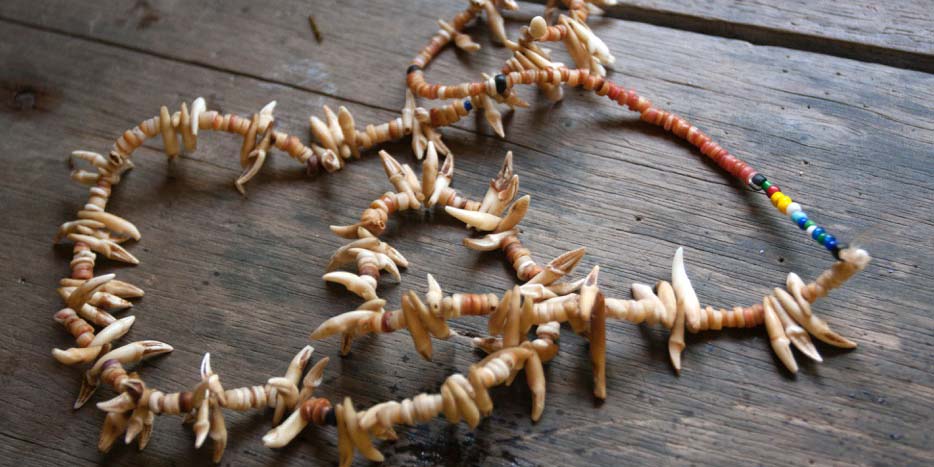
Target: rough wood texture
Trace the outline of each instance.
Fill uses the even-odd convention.
[[[934,9],[929,1],[899,0],[881,2],[866,0],[847,1],[823,0],[786,0],[778,2],[755,0],[621,0],[619,4],[609,9],[609,15],[624,19],[744,40],[763,45],[774,45],[816,52],[934,73]]]
[[[620,60],[613,78],[689,119],[775,180],[840,237],[863,243],[876,258],[868,270],[815,308],[838,330],[861,345],[850,353],[820,347],[827,360],[790,378],[773,356],[763,330],[689,336],[682,376],[675,376],[666,360],[665,332],[613,322],[608,326],[608,401],[593,405],[586,343],[565,330],[559,357],[546,367],[548,397],[542,422],[529,423],[529,391],[521,384],[494,391],[495,413],[474,432],[439,422],[401,431],[398,443],[381,445],[390,465],[605,465],[623,460],[647,464],[927,464],[934,455],[931,436],[934,390],[931,319],[934,224],[931,220],[934,77],[922,73],[610,19],[596,20],[595,27]],[[5,170],[0,173],[0,194],[7,218],[0,224],[3,342],[0,352],[0,455],[32,464],[199,465],[209,462],[209,450],[194,451],[190,432],[171,419],[158,420],[152,442],[142,454],[125,445],[102,457],[95,448],[102,416],[91,407],[71,412],[80,372],[54,363],[48,350],[72,341],[50,317],[61,305],[53,286],[66,271],[70,248],[49,246],[54,229],[82,204],[86,190],[68,182],[65,156],[73,149],[105,150],[119,132],[167,106],[204,94],[210,107],[247,114],[274,98],[282,128],[306,135],[307,116],[324,104],[348,106],[360,124],[387,119],[402,105],[403,73],[410,57],[436,29],[432,19],[453,15],[461,2],[283,2],[271,11],[246,1],[192,3],[100,2],[87,8],[5,1],[0,10],[0,84],[8,96],[0,112]],[[145,288],[148,295],[131,311],[139,318],[129,337],[165,340],[177,351],[140,367],[148,383],[169,389],[187,388],[195,380],[200,355],[208,350],[228,385],[254,384],[282,371],[316,324],[360,302],[319,279],[331,251],[341,243],[325,226],[353,221],[365,204],[389,187],[374,153],[339,174],[308,180],[293,162],[277,155],[248,186],[248,199],[233,190],[239,141],[208,133],[196,153],[169,164],[156,145],[137,151],[137,167],[116,191],[111,209],[138,224],[144,239],[130,249],[143,263],[136,268],[101,267]],[[774,211],[767,200],[738,186],[688,148],[595,96],[572,92],[557,106],[526,90],[534,108],[507,118],[507,141],[496,140],[484,123],[469,121],[444,133],[458,157],[455,186],[479,197],[507,149],[515,151],[522,192],[534,195],[523,238],[540,261],[582,244],[589,248],[580,272],[599,262],[611,296],[628,296],[628,283],[666,278],[675,246],[686,245],[687,268],[705,305],[750,304],[792,270],[811,279],[832,259]],[[435,389],[450,372],[463,370],[479,356],[458,343],[437,343],[434,363],[421,362],[405,332],[356,342],[352,356],[340,359],[336,340],[315,343],[318,355],[332,356],[322,393],[334,399],[348,394],[361,406]],[[441,213],[423,213],[392,223],[388,237],[413,263],[400,285],[388,284],[380,291],[395,305],[404,289],[424,290],[428,271],[447,289],[497,292],[514,283],[505,260],[461,248],[462,228]],[[333,465],[337,458],[335,432],[306,433],[285,450],[268,450],[258,440],[268,428],[269,414],[228,417],[231,440],[223,464]],[[443,82],[496,69],[507,53],[490,44],[483,25],[470,29],[485,48],[475,57],[447,51],[427,74]],[[305,18],[314,13],[324,40],[316,45]],[[485,327],[481,320],[462,320],[455,328],[478,333]],[[522,4],[522,21],[541,11],[538,5]],[[405,143],[386,148],[408,161]]]

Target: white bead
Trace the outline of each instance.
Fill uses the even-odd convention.
[[[786,214],[790,216],[791,215],[795,212],[803,210],[799,203],[795,202],[791,202],[787,207],[786,210]]]
[[[808,236],[811,236],[813,232],[817,227],[817,225],[812,225],[806,229],[806,232]]]

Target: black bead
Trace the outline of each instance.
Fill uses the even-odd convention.
[[[419,70],[423,69],[419,66],[414,64],[410,66],[409,66],[406,71],[406,74],[410,74],[417,70],[421,71]]]
[[[505,74],[497,74],[494,78],[497,93],[502,95],[507,89],[507,80]]]
[[[766,181],[766,177],[763,175],[757,173],[757,174],[753,176],[751,180],[752,184],[758,187],[759,187]]]
[[[831,252],[835,259],[840,260],[840,252],[845,249],[848,248],[848,244],[842,242],[838,242],[838,243]]]
[[[332,426],[337,426],[336,414],[333,406],[326,411],[324,418],[325,424]]]

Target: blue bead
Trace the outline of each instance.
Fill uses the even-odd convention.
[[[472,104],[470,100],[468,99],[467,98],[464,102],[464,107],[467,111],[471,111],[472,109]]]
[[[793,218],[797,224],[801,229],[806,229],[805,224],[808,220],[808,216],[803,211],[799,211],[793,214],[796,214],[794,215],[800,214],[797,219]]]
[[[790,217],[792,221],[796,223],[796,224],[800,224],[801,222],[801,218],[807,219],[807,215],[802,211],[797,211],[793,213],[792,213]]]
[[[832,251],[836,248],[838,244],[836,239],[832,235],[828,235],[825,239],[824,245],[828,250]]]
[[[822,227],[818,227],[812,231],[812,238],[816,240],[817,240],[820,235],[825,233],[825,231]]]

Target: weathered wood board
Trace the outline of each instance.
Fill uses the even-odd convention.
[[[689,336],[682,376],[673,375],[665,353],[667,332],[620,323],[609,325],[607,402],[593,404],[586,343],[565,329],[561,354],[546,369],[549,393],[544,418],[538,425],[528,421],[529,392],[522,382],[494,391],[496,411],[474,432],[440,422],[401,431],[399,442],[381,445],[390,465],[576,465],[626,462],[652,464],[927,464],[934,455],[929,431],[934,411],[932,280],[934,114],[930,110],[934,78],[928,74],[611,19],[595,19],[594,26],[620,60],[611,78],[686,117],[775,180],[832,231],[866,246],[876,259],[868,270],[815,308],[838,330],[861,344],[851,353],[820,347],[826,358],[790,377],[771,354],[763,330]],[[7,2],[0,6],[0,84],[8,95],[2,109],[0,197],[7,219],[0,228],[2,316],[0,454],[30,464],[188,465],[209,463],[209,449],[194,450],[191,432],[171,419],[158,420],[152,442],[144,452],[121,445],[105,456],[95,450],[102,416],[92,407],[70,411],[81,372],[57,365],[48,352],[72,341],[50,317],[62,305],[53,288],[66,269],[70,248],[49,245],[54,230],[83,204],[85,189],[68,182],[65,156],[73,149],[105,150],[118,133],[167,106],[204,95],[210,107],[247,114],[275,98],[281,128],[305,136],[308,114],[321,115],[320,105],[347,105],[359,123],[385,121],[401,106],[407,62],[436,29],[433,19],[462,9],[460,2],[283,2],[273,10],[238,1],[189,4],[104,2],[85,7]],[[102,266],[148,291],[131,312],[139,317],[128,338],[166,340],[176,351],[140,366],[147,383],[170,390],[187,388],[196,380],[199,357],[208,350],[228,387],[258,383],[281,372],[318,323],[360,302],[319,279],[327,259],[340,242],[326,225],[352,222],[368,202],[390,187],[374,154],[336,174],[309,180],[295,163],[278,154],[248,186],[246,199],[233,189],[238,141],[208,133],[196,153],[167,164],[156,141],[136,153],[137,167],[115,191],[112,209],[140,226],[144,239],[130,250],[143,261],[137,268]],[[458,158],[455,186],[478,198],[507,150],[514,150],[523,192],[534,195],[523,238],[540,262],[583,244],[589,251],[577,275],[599,263],[612,296],[628,296],[628,283],[666,278],[675,247],[685,244],[687,266],[703,303],[721,306],[751,303],[793,271],[811,279],[832,261],[759,196],[736,185],[690,149],[603,100],[574,90],[557,106],[526,90],[533,109],[507,117],[505,142],[473,118],[444,133]],[[315,342],[317,356],[332,356],[322,393],[333,399],[349,394],[362,406],[436,389],[446,375],[466,368],[480,357],[461,341],[437,343],[434,362],[421,362],[406,333],[360,340],[347,358],[337,358],[338,341]],[[399,286],[387,280],[380,292],[394,305],[407,289],[424,290],[426,272],[450,290],[498,292],[514,283],[509,267],[498,255],[473,253],[460,245],[464,230],[441,213],[425,212],[393,223],[386,238],[413,262]],[[231,438],[224,465],[334,464],[337,458],[335,433],[310,430],[286,450],[266,450],[258,439],[269,427],[269,415],[227,416]],[[475,56],[449,51],[428,69],[431,79],[449,82],[497,69],[506,52],[488,41],[483,24],[470,30],[485,48]],[[466,319],[453,325],[460,331],[482,333],[484,322]],[[324,36],[318,45],[308,29],[307,15],[314,14]],[[524,3],[513,17],[525,21],[542,7]],[[406,143],[386,148],[407,161]]]

